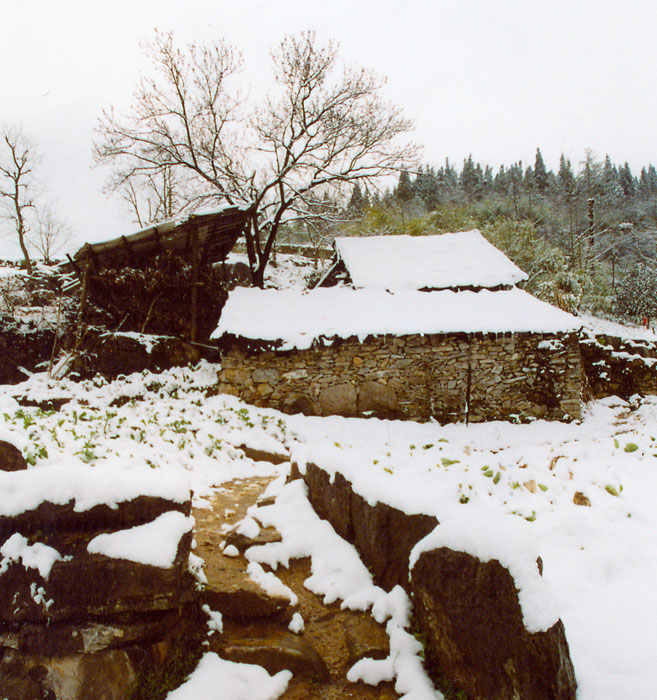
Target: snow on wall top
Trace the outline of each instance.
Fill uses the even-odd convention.
[[[74,511],[79,512],[89,510],[97,505],[104,504],[114,507],[120,502],[132,500],[142,495],[162,498],[181,503],[190,498],[190,483],[183,475],[164,478],[157,471],[122,468],[104,470],[73,464],[56,465],[13,472],[0,472],[0,516],[14,516],[36,508],[43,502],[63,505],[75,501]]]
[[[356,336],[362,339],[370,335],[440,334],[454,332],[482,332],[487,333],[518,332],[553,333],[572,331],[582,326],[578,319],[516,288],[504,291],[456,292],[449,290],[430,292],[407,290],[392,293],[379,289],[354,290],[346,287],[320,288],[309,291],[238,288],[230,293],[217,328],[211,337],[216,339],[228,334],[251,339],[282,342],[281,349],[308,349],[321,335],[327,338]]]
[[[453,287],[495,287],[499,285],[514,285],[526,279],[527,275],[476,230],[425,236],[396,235],[340,238],[335,240],[336,251],[344,263],[355,287],[376,287],[388,289],[419,289],[426,288],[443,289]]]

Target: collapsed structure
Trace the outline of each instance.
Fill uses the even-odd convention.
[[[445,422],[541,418],[567,420],[580,417],[582,378],[577,332],[581,325],[575,317],[536,299],[515,286],[527,276],[476,230],[422,237],[386,236],[335,240],[336,260],[318,286],[336,286],[305,291],[237,289],[231,292],[213,337],[219,341],[223,354],[220,392],[232,393],[253,404],[293,412],[322,415],[373,415]]]

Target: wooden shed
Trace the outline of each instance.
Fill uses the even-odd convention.
[[[199,275],[201,270],[211,269],[213,265],[224,260],[244,231],[254,213],[251,205],[241,205],[193,214],[184,219],[159,223],[132,234],[97,243],[86,243],[62,265],[63,271],[76,273],[82,288],[83,307],[90,289],[103,277],[107,278],[109,270],[144,269],[162,254],[176,254],[191,271],[191,277],[186,284],[186,294],[191,292],[187,308],[190,318],[185,333],[191,341],[197,340],[199,309],[203,301],[204,284]]]

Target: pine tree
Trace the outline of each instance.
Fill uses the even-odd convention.
[[[642,197],[649,197],[651,193],[650,182],[647,169],[645,167],[641,169],[639,180],[639,192]]]
[[[483,177],[483,188],[486,193],[493,191],[493,172],[492,168],[488,165],[485,166]]]
[[[534,169],[534,178],[537,191],[541,194],[545,194],[548,184],[548,174],[539,148],[537,148],[536,153]]]
[[[500,195],[506,195],[508,191],[508,175],[504,165],[502,164],[499,169],[497,174],[495,176],[493,183],[493,187],[495,192]]]
[[[608,154],[606,155],[602,170],[602,182],[601,184],[603,197],[610,202],[612,202],[617,198],[622,195],[622,190],[620,187],[617,168],[613,164]]]
[[[411,180],[410,175],[407,171],[402,171],[399,180],[395,193],[395,198],[403,204],[410,202],[413,198],[415,194]]]
[[[602,181],[603,169],[599,161],[597,161],[592,150],[587,149],[585,155],[585,159],[582,163],[582,169],[578,179],[578,183],[580,190],[587,199],[599,196],[602,192]]]
[[[650,191],[652,195],[657,194],[657,171],[651,163],[648,168],[647,174]]]
[[[511,166],[508,171],[508,180],[509,188],[508,190],[514,206],[515,217],[519,218],[519,210],[518,206],[524,177],[522,161],[520,161]]]
[[[454,193],[458,186],[459,182],[459,178],[457,173],[454,167],[450,163],[447,157],[446,160],[444,171],[445,184],[452,194]]]
[[[417,195],[422,200],[428,211],[434,211],[440,203],[441,199],[441,184],[437,175],[431,167],[421,168],[413,184],[413,188]]]
[[[575,181],[570,160],[565,158],[563,153],[560,158],[560,164],[557,178],[559,187],[564,197],[567,197],[573,194],[574,190]]]
[[[626,161],[624,165],[619,172],[619,183],[626,198],[634,197],[636,191],[635,180],[630,169],[629,165]]]
[[[463,189],[466,196],[473,197],[477,195],[479,182],[475,166],[472,159],[472,155],[468,155],[468,159],[464,160],[464,164],[460,178],[460,184]]]
[[[348,204],[348,209],[349,213],[359,216],[363,213],[365,206],[365,200],[360,185],[357,181],[353,188],[351,197]]]

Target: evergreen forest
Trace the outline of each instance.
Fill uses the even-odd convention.
[[[334,236],[355,235],[400,234],[418,235],[478,228],[530,276],[524,288],[537,296],[571,312],[589,313],[636,322],[651,321],[657,314],[657,170],[651,163],[635,175],[628,164],[615,164],[608,156],[599,160],[590,150],[577,168],[562,154],[557,173],[547,169],[539,148],[532,164],[517,162],[494,170],[468,157],[459,169],[447,160],[440,168],[426,165],[413,172],[402,171],[395,186],[384,192],[372,192],[356,182],[347,204],[325,201],[329,216],[319,215],[314,225],[301,229],[289,226],[286,238],[291,241],[309,235],[315,244],[328,244]]]

